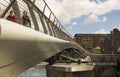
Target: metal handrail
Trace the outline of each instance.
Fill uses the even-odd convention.
[[[23,0],[27,4],[27,2],[30,2],[32,5],[33,8],[30,9],[33,9],[34,11],[36,11],[37,13],[40,12],[41,14],[43,14],[43,18],[45,17],[46,18],[49,19],[50,22],[52,22],[54,25],[52,25],[54,27],[55,26],[55,29],[60,31],[57,31],[58,33],[62,33],[61,35],[62,35],[66,37],[63,37],[61,36],[62,37],[62,39],[68,40],[71,41],[72,39],[71,35],[69,33],[63,26],[58,19],[52,11],[48,5],[45,0],[43,0],[44,3],[45,5],[44,5],[44,9],[42,11],[35,5],[35,0],[34,3],[31,0]],[[17,0],[12,0],[12,1],[10,1],[10,4],[7,6],[4,5],[6,8],[1,17],[4,17],[7,12],[9,11],[9,10],[15,2],[15,1],[17,1]],[[29,10],[28,8],[25,7],[20,1],[17,2],[20,4],[19,8],[22,8],[22,9],[28,9]],[[48,17],[45,15],[44,11],[45,12],[46,8],[50,11],[50,13]],[[57,35],[55,32],[56,36],[55,37],[60,36],[59,34]],[[54,19],[53,21],[51,19],[52,16]],[[7,1],[8,4],[9,2]],[[6,0],[4,0],[6,2]],[[37,9],[37,10],[34,10]],[[47,22],[46,20],[45,20]],[[48,25],[47,26],[48,27]],[[21,12],[21,11],[20,11]],[[37,12],[38,11],[38,12]],[[32,18],[32,17],[31,17]],[[38,22],[37,22],[38,23]],[[45,22],[44,22],[45,23]]]

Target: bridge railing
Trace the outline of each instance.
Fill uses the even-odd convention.
[[[93,62],[118,62],[116,61],[120,60],[120,54],[95,54],[91,55],[91,58]]]
[[[51,36],[66,40],[73,41],[73,38],[72,40],[71,36],[63,26],[55,15],[49,7],[45,1],[46,0],[39,0],[40,3],[38,3],[38,0],[1,0],[0,5],[2,9],[2,13],[1,18],[6,18],[6,17],[11,9],[12,10],[14,11],[17,18],[17,23],[22,24],[22,19],[23,11],[25,10],[27,11],[29,16],[30,16],[31,24],[32,27],[30,27],[38,31],[42,32]]]

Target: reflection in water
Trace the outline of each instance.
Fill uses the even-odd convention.
[[[46,71],[44,67],[38,68],[34,68],[36,67],[32,68],[31,68],[18,76],[19,77],[46,77]]]
[[[102,77],[120,77],[120,71],[114,70],[105,70],[102,75]]]
[[[95,69],[94,72],[95,75],[92,77],[120,77],[120,70],[118,71],[115,67],[111,67],[107,68],[109,67],[103,67],[105,68],[100,67],[99,69]],[[34,68],[31,68],[18,76],[19,77],[46,77],[46,71],[45,67],[39,67],[41,68],[36,67],[32,67]],[[79,77],[81,77],[80,75]],[[83,77],[83,76],[82,75],[82,77]],[[85,77],[86,77],[86,76],[85,75]]]

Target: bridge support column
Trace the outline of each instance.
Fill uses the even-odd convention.
[[[95,77],[94,74],[95,76],[94,72],[95,73],[93,69],[95,67],[91,66],[88,66],[90,65],[86,66],[74,64],[54,64],[56,65],[48,66],[46,68],[46,77],[89,77],[87,76],[91,77]]]

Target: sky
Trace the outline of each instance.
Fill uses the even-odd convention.
[[[72,36],[74,36],[74,35],[79,33],[83,33],[86,34],[84,33],[91,34],[89,33],[98,34],[103,34],[110,33],[111,30],[113,30],[113,28],[116,28],[120,30],[120,0],[45,0],[51,9],[55,14],[59,20],[60,20],[63,25]]]
[[[102,34],[111,33],[109,32],[113,30],[113,28],[116,28],[120,30],[120,0],[44,0],[46,1],[48,5],[56,16],[60,21],[62,24],[71,35],[74,36],[74,35],[79,33],[84,34],[92,34],[90,33],[97,34]],[[44,4],[42,0],[36,0],[36,4],[37,4],[39,8],[43,10],[44,6]],[[49,14],[49,11],[44,12],[48,14],[45,15]],[[5,0],[0,0],[0,1],[4,1]]]

